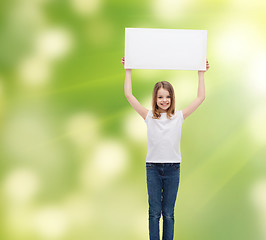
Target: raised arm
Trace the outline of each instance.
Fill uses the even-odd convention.
[[[182,110],[183,115],[184,119],[186,118],[196,110],[201,104],[204,101],[205,97],[205,87],[204,78],[204,74],[209,68],[209,64],[207,60],[206,62],[206,71],[198,71],[198,92],[197,97],[189,106]]]
[[[146,118],[148,111],[148,109],[147,109],[141,105],[137,99],[133,96],[132,91],[131,75],[132,69],[126,69],[125,81],[124,85],[124,89],[125,97],[126,97],[128,101],[131,105],[143,118],[144,119]],[[121,62],[124,66],[125,59],[124,56],[121,60]]]

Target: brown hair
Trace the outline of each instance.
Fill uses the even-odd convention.
[[[161,81],[156,83],[153,90],[152,105],[153,118],[155,119],[159,119],[161,116],[160,111],[159,113],[159,108],[157,104],[157,97],[158,91],[161,87],[162,88],[168,91],[170,95],[171,100],[171,104],[166,113],[167,113],[167,118],[169,118],[170,120],[171,116],[175,113],[175,97],[174,90],[172,86],[169,82],[165,81]]]

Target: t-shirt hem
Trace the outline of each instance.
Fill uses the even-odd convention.
[[[181,163],[181,161],[146,161],[146,163]]]

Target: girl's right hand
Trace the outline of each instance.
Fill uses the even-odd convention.
[[[125,62],[125,57],[122,57],[121,59],[121,63],[123,64],[123,67]],[[131,71],[133,69],[126,69],[126,71]]]

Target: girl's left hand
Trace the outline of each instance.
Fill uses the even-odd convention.
[[[206,71],[203,71],[201,70],[197,72],[203,72],[203,73],[207,71],[208,71],[208,70],[210,67],[207,59],[206,62]]]

